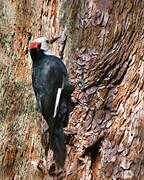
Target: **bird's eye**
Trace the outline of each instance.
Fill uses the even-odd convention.
[[[49,40],[45,40],[47,41],[45,42],[49,44],[51,42]]]

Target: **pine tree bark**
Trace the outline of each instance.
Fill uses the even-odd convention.
[[[75,106],[69,116],[69,120],[68,127],[65,128],[67,157],[63,171],[54,175],[59,179],[73,180],[124,179],[144,179],[144,117],[144,56],[143,52],[144,48],[144,13],[143,9],[144,3],[142,0],[125,0],[121,1],[93,0],[80,1],[74,0],[70,1],[44,0],[35,1],[31,0],[20,1],[14,0],[10,2],[7,0],[1,2],[1,20],[0,24],[1,44],[0,72],[1,80],[0,86],[2,90],[0,93],[0,117],[1,121],[0,126],[1,130],[0,137],[0,170],[0,179],[51,179],[49,174],[52,158],[50,151],[48,157],[45,158],[44,149],[41,143],[41,139],[42,131],[45,126],[41,114],[37,112],[35,99],[31,84],[31,61],[28,55],[28,50],[27,46],[30,40],[38,36],[45,36],[51,39],[60,36],[60,38],[52,45],[51,49],[54,54],[62,58],[68,69],[71,82],[75,89],[72,95],[72,100]]]

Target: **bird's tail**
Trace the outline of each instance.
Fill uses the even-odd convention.
[[[55,124],[52,131],[50,133],[50,137],[49,137],[51,149],[53,150],[54,158],[56,162],[57,166],[62,168],[64,166],[65,156],[65,152],[64,137],[63,124],[61,123],[55,122]]]

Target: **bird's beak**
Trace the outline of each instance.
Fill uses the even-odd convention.
[[[60,38],[60,36],[54,38],[50,40],[45,41],[49,44],[52,44]]]

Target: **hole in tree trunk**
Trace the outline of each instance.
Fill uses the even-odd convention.
[[[83,156],[88,155],[91,157],[91,164],[92,176],[92,180],[99,179],[100,177],[99,178],[101,166],[101,154],[100,150],[102,142],[102,138],[101,137],[98,141],[91,146],[87,148]]]

